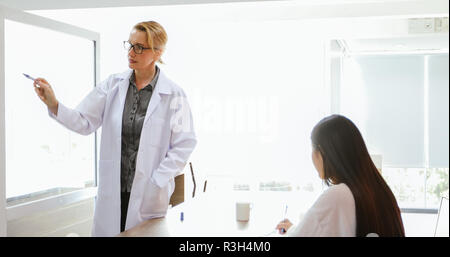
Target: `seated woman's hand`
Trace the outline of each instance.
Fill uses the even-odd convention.
[[[287,219],[285,219],[279,223],[276,228],[279,232],[281,234],[287,233],[286,232],[293,224]]]

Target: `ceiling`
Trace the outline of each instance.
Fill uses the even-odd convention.
[[[56,9],[89,8],[118,7],[143,6],[162,5],[175,5],[198,4],[205,4],[243,2],[273,3],[277,5],[331,5],[354,4],[398,4],[415,6],[424,4],[429,5],[437,4],[441,5],[446,3],[448,10],[448,5],[447,0],[126,0],[128,1],[120,0],[0,0],[0,4],[6,5],[6,6],[23,10],[45,10]]]
[[[129,0],[125,1],[121,0],[63,0],[65,1],[57,0],[0,0],[0,3],[10,7],[25,10],[61,9],[84,8],[93,8],[116,7],[144,6],[161,5],[172,5],[195,4],[222,3],[235,2],[267,2],[270,0]],[[284,2],[287,0],[272,0],[270,1]],[[321,2],[325,0],[317,0]]]

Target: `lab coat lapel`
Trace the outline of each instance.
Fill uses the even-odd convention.
[[[160,98],[159,92],[156,91],[158,87],[155,86],[155,91],[152,96],[150,100],[146,115],[144,122],[144,124],[147,123],[148,120],[153,112],[156,108],[160,102],[161,100],[161,96]],[[157,84],[158,86],[158,83]]]
[[[121,106],[125,106],[124,105],[125,100],[129,85],[129,80],[132,74],[133,70],[129,70],[127,71],[122,73],[120,76],[122,80],[120,81],[118,85],[119,89],[119,98]]]
[[[157,106],[158,106],[161,100],[161,94],[170,94],[170,90],[167,89],[168,83],[167,79],[164,74],[160,69],[160,72],[158,80],[155,86],[155,88],[149,104],[144,122],[144,124],[147,123],[150,117],[155,110]]]

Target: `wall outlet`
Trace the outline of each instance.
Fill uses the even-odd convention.
[[[438,18],[413,18],[408,20],[408,32],[411,34],[434,33],[437,33],[448,32],[448,17],[440,17]]]
[[[435,31],[435,23],[434,18],[416,18],[412,19],[409,19],[408,26],[408,31],[410,34],[425,33],[434,33]]]

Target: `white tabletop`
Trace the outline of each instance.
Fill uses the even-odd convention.
[[[120,236],[160,236],[201,237],[229,237],[238,236],[242,237],[279,236],[275,230],[276,224],[286,216],[284,214],[286,205],[290,200],[287,218],[296,223],[309,205],[309,201],[301,201],[301,199],[293,200],[297,202],[306,204],[298,204],[292,203],[292,199],[286,199],[285,195],[275,193],[271,192],[266,194],[264,192],[259,194],[259,197],[246,197],[246,199],[239,199],[235,196],[222,194],[218,196],[205,194],[196,196],[195,198],[169,209],[166,217],[146,221],[131,229],[118,235]],[[252,202],[249,221],[236,221],[236,202],[242,200]],[[182,211],[185,219],[181,222],[180,218]]]

